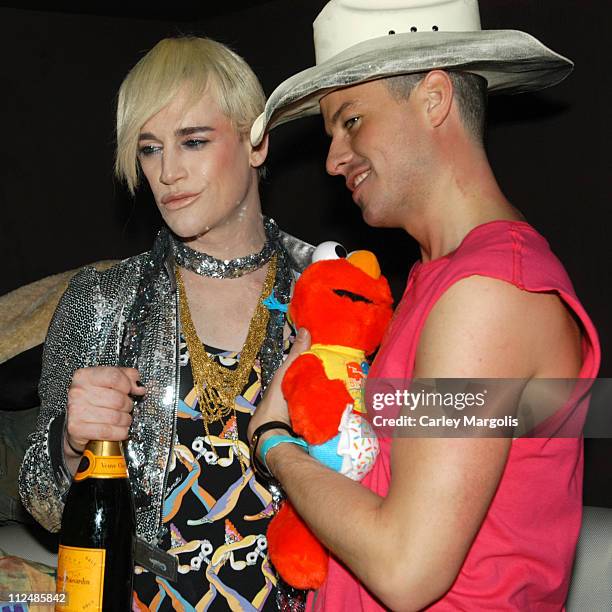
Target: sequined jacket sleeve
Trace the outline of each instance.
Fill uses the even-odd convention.
[[[19,485],[22,502],[35,519],[49,531],[59,531],[64,500],[72,478],[64,462],[63,449],[64,418],[67,400],[67,392],[74,373],[78,368],[96,364],[113,365],[112,355],[118,352],[112,348],[117,342],[122,308],[117,302],[117,293],[111,296],[103,294],[100,279],[107,273],[100,273],[88,266],[74,276],[59,303],[52,320],[45,343],[39,392],[41,403],[41,408],[36,427],[29,439],[29,444],[20,470]],[[123,268],[131,265],[128,260],[113,268],[113,277]]]

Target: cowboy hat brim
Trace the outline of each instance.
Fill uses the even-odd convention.
[[[354,45],[324,62],[300,72],[281,83],[269,97],[263,113],[255,120],[251,132],[251,141],[254,147],[261,142],[266,132],[283,123],[319,112],[319,100],[335,89],[351,86],[368,81],[397,75],[424,72],[435,69],[463,71],[478,74],[487,80],[489,92],[520,93],[542,89],[557,84],[569,75],[573,68],[573,62],[549,49],[530,34],[514,30],[482,30],[473,32],[408,32],[371,39]]]

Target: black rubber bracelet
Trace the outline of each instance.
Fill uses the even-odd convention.
[[[73,447],[69,440],[68,436],[66,434],[65,439],[67,444],[72,451],[78,455],[82,455],[84,451],[84,449],[80,450]]]
[[[285,422],[279,421],[270,421],[257,427],[252,436],[250,442],[250,452],[251,464],[255,474],[268,481],[274,480],[274,476],[257,456],[257,451],[260,438],[262,434],[273,429],[282,429],[286,431],[293,437],[298,437],[290,425]]]

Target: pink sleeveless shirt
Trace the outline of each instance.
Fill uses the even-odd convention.
[[[526,438],[513,441],[498,489],[473,544],[451,589],[428,609],[439,611],[452,610],[563,610],[581,521],[583,456],[582,438],[569,438]],[[418,262],[412,269],[405,292],[369,374],[379,378],[412,379],[419,337],[429,313],[441,295],[455,282],[475,274],[507,281],[526,292],[556,292],[582,324],[582,345],[583,361],[579,378],[596,378],[600,361],[600,350],[596,330],[577,298],[563,266],[551,251],[545,239],[525,222],[494,221],[477,227],[470,232],[455,251],[446,256],[424,264]],[[308,598],[307,610],[342,612],[374,611],[385,609],[338,560],[331,558],[327,581],[319,591]],[[391,477],[390,458],[391,439],[381,439],[381,456],[362,484],[382,496],[387,494]],[[581,410],[578,417],[584,419],[585,413]]]

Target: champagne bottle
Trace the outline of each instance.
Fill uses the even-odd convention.
[[[125,612],[131,610],[133,570],[133,539],[135,528],[135,516],[125,460],[119,442],[101,441],[90,441],[84,452],[67,497],[62,519],[58,560],[57,593],[66,593],[65,603],[57,605],[56,610],[67,612],[86,610],[92,612]]]

